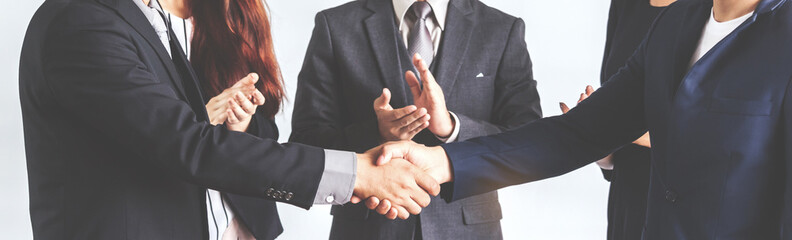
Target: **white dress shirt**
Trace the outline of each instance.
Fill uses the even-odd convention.
[[[340,205],[349,202],[353,192],[356,175],[356,155],[351,152],[325,150],[325,167],[313,204],[329,204]],[[231,239],[255,239],[249,230],[235,218],[234,213],[219,191],[207,189],[206,196],[207,214],[209,218],[208,225],[210,240]],[[157,0],[151,0],[148,6],[144,4],[142,0],[133,0],[149,21],[170,55],[171,52],[166,20],[171,23],[171,27],[177,39],[188,58],[190,54],[190,42],[192,38],[192,23],[190,19],[182,19],[170,14],[159,5]]]
[[[436,57],[440,46],[443,33],[450,0],[425,0],[431,6],[433,14],[432,20],[426,22],[426,25],[429,30],[433,44],[433,52]],[[392,0],[397,21],[398,28],[405,46],[409,49],[409,42],[408,40],[411,26],[415,23],[413,20],[407,17],[411,6],[417,0]],[[458,118],[453,112],[449,112],[454,122],[452,133],[449,137],[445,138],[436,135],[438,139],[445,143],[455,142],[459,136],[460,122]]]
[[[729,21],[719,22],[715,19],[713,10],[710,15],[709,21],[704,25],[702,36],[691,60],[690,66],[692,66],[704,56],[722,40],[732,32],[750,17],[753,15],[753,11],[745,15]]]

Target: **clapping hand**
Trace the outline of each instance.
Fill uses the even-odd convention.
[[[447,138],[452,134],[455,124],[446,106],[444,94],[442,89],[433,76],[426,63],[418,53],[413,56],[413,63],[421,77],[420,83],[416,75],[411,71],[405,72],[405,79],[411,90],[414,100],[415,105],[420,108],[426,108],[431,118],[429,121],[428,128],[432,133],[439,137]]]
[[[210,123],[214,125],[225,123],[229,130],[242,132],[246,131],[252,118],[256,111],[257,107],[263,105],[266,101],[265,96],[255,87],[255,83],[260,79],[256,73],[252,73],[247,76],[211,99],[206,105],[208,115],[210,119]]]
[[[382,93],[382,95],[375,100],[373,105],[377,118],[379,131],[383,141],[390,141],[407,140],[411,139],[418,133],[429,126],[430,115],[427,114],[427,109],[423,108],[418,108],[412,105],[403,108],[395,109],[390,105],[391,93],[386,87]]]
[[[583,93],[581,93],[578,101],[576,102],[579,103],[586,99],[592,94],[593,94],[595,90],[594,89],[591,85],[588,85]],[[560,105],[561,110],[563,114],[566,114],[571,109],[563,102],[561,102]]]

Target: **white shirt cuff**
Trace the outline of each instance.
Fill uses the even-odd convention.
[[[341,205],[349,202],[353,194],[356,177],[357,159],[357,155],[352,152],[329,150],[325,150],[325,166],[313,204],[324,204]]]
[[[445,143],[451,143],[457,141],[460,129],[460,123],[459,119],[456,114],[452,113],[454,112],[449,111],[450,114],[454,121],[454,124],[453,129],[451,135],[447,138],[443,138],[436,135],[434,136],[437,138],[442,142]]]

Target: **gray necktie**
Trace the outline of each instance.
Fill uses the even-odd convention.
[[[429,29],[427,27],[426,22],[428,18],[432,13],[431,5],[424,1],[415,1],[411,7],[413,13],[416,18],[413,26],[411,27],[408,38],[409,44],[408,50],[411,58],[417,53],[424,59],[427,65],[431,65],[434,55],[434,46]]]

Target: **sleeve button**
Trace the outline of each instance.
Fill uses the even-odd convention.
[[[266,190],[266,196],[272,198],[273,196],[273,192],[276,191],[272,188],[270,188]]]
[[[275,191],[273,194],[273,198],[278,199],[280,199],[281,195],[281,192],[279,191]]]
[[[285,196],[285,200],[288,201],[290,201],[293,197],[294,196],[292,192],[288,192]]]
[[[335,199],[333,195],[330,195],[326,197],[325,200],[328,203],[333,203]]]

